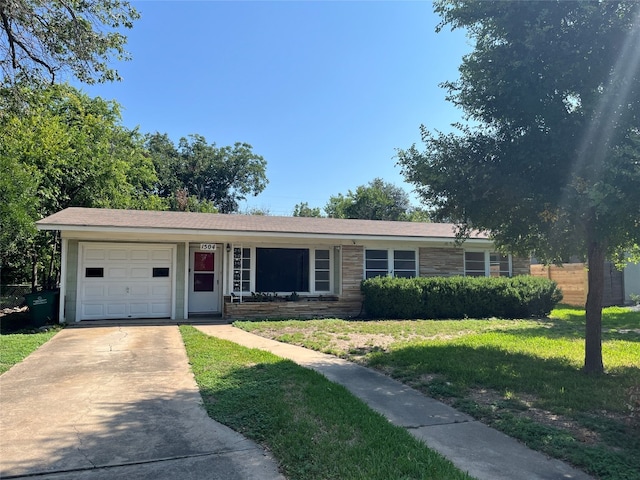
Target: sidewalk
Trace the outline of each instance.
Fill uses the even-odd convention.
[[[262,349],[319,372],[334,382],[342,385],[395,425],[404,427],[413,435],[454,463],[457,467],[480,480],[511,480],[517,478],[532,480],[587,480],[593,478],[558,460],[549,458],[528,448],[514,439],[503,434],[444,404],[426,396],[413,389],[375,371],[329,355],[260,337],[228,325],[204,325],[195,327],[206,334],[234,342],[246,347]]]

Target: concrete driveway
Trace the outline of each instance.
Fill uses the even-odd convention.
[[[47,479],[89,479],[126,478],[149,479],[282,479],[275,462],[261,447],[208,417],[201,404],[201,398],[189,366],[184,347],[177,326],[114,326],[64,330],[22,362],[0,377],[0,478],[8,478],[35,475]]]

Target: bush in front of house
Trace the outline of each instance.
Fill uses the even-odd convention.
[[[409,278],[376,277],[362,281],[361,287],[364,297],[364,306],[368,316],[380,318],[395,318],[399,319],[426,318],[438,319],[445,318],[516,318],[543,317],[549,314],[556,304],[562,300],[562,294],[555,282],[544,278],[525,276],[510,277],[431,277]]]

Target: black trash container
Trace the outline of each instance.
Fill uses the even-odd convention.
[[[54,322],[58,321],[59,291],[55,290],[48,290],[25,295],[25,299],[28,306],[32,322],[34,326],[43,326],[49,321]]]

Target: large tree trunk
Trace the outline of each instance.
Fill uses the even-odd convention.
[[[584,373],[597,374],[604,372],[602,356],[602,303],[604,288],[604,279],[605,245],[597,242],[590,242],[588,249],[588,292],[586,304],[585,360],[584,365]]]

